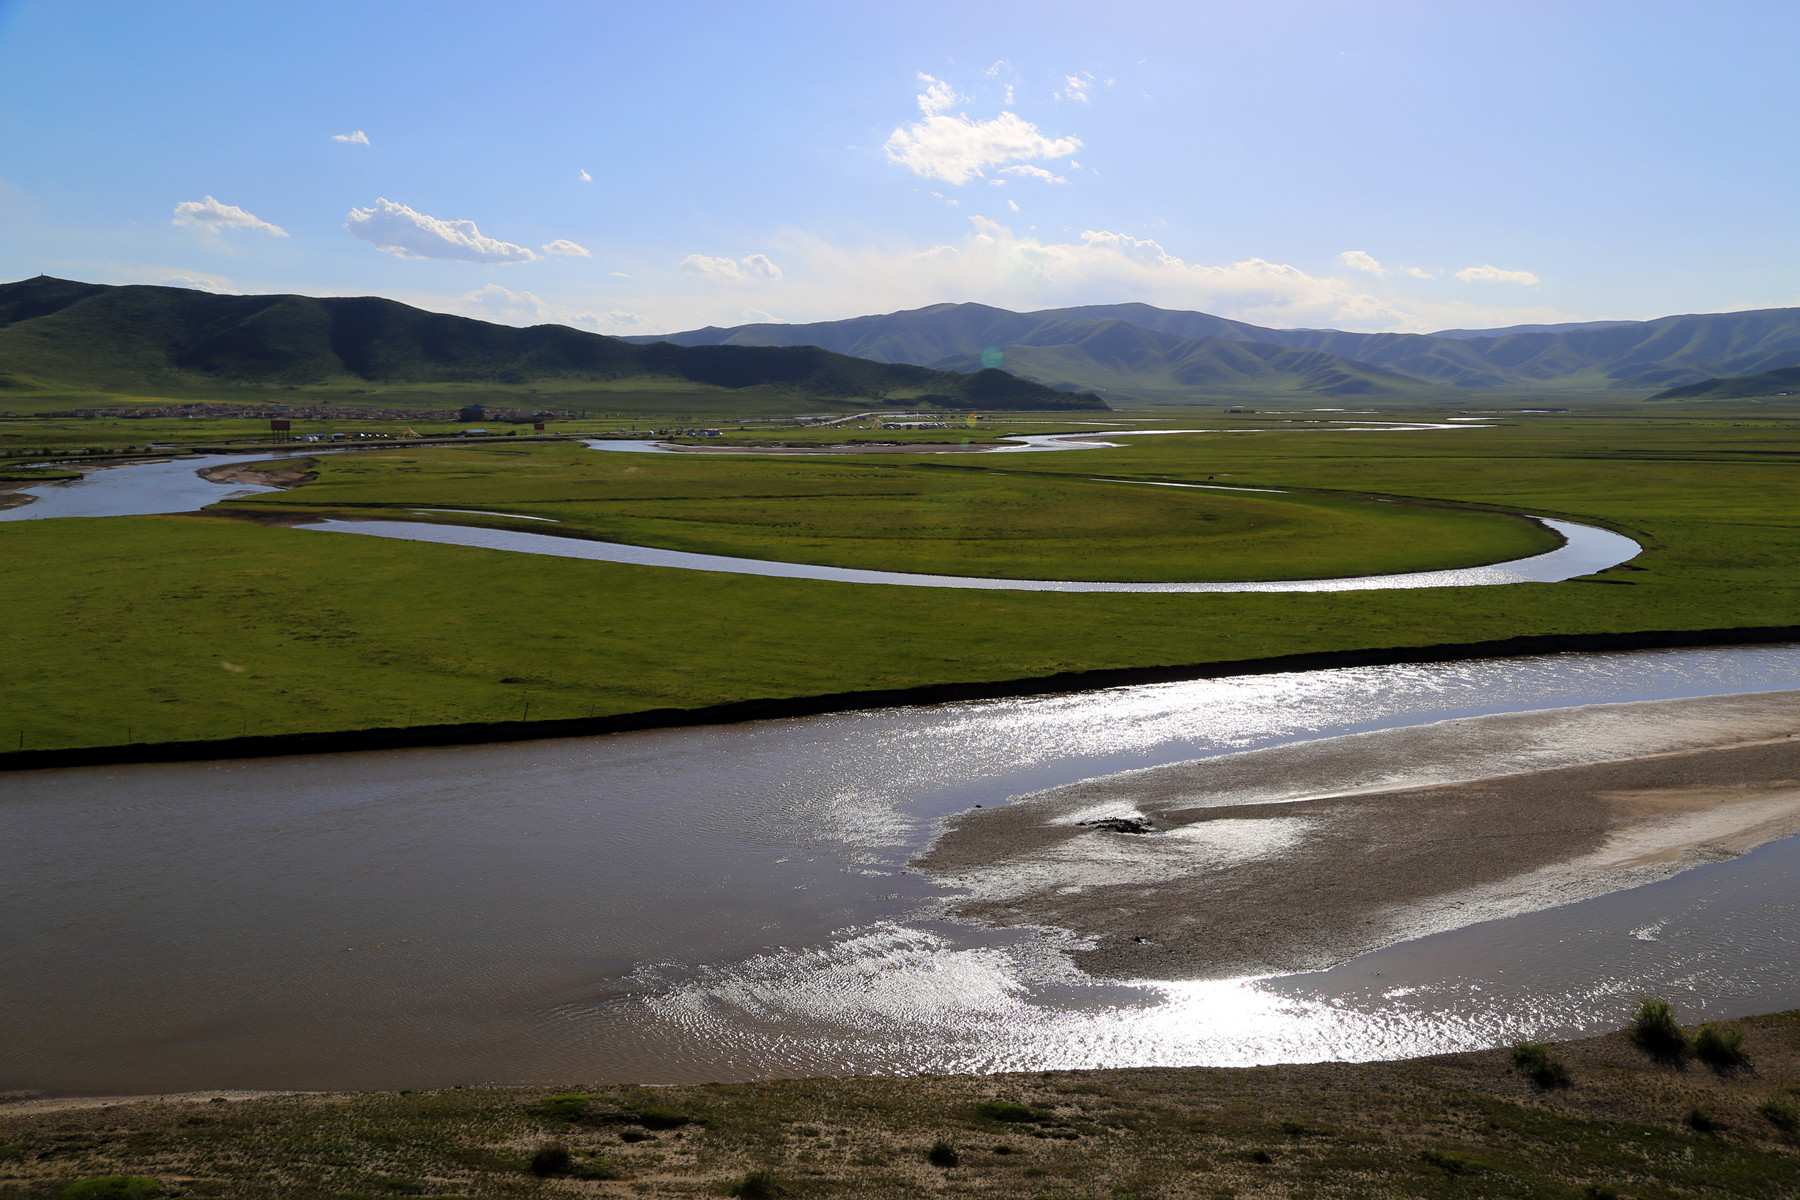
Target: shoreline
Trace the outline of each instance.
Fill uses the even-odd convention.
[[[1315,652],[1232,661],[1166,666],[1106,668],[1008,680],[940,683],[792,697],[752,698],[690,708],[663,708],[584,718],[385,727],[299,732],[218,739],[0,751],[0,772],[343,753],[558,739],[960,702],[1016,698],[1198,680],[1355,667],[1421,664],[1560,654],[1800,643],[1800,625],[1657,631],[1615,633],[1530,635],[1479,642]]]
[[[1249,1068],[1168,1067],[927,1076],[775,1078],[744,1084],[471,1087],[415,1091],[156,1095],[32,1110],[0,1103],[0,1183],[21,1195],[52,1195],[76,1179],[128,1174],[175,1186],[179,1194],[271,1199],[301,1192],[338,1195],[661,1195],[702,1199],[757,1186],[757,1195],[854,1195],[876,1200],[971,1194],[1002,1200],[1033,1200],[1047,1195],[1182,1196],[1244,1195],[1356,1200],[1373,1195],[1788,1195],[1800,1155],[1795,1098],[1800,1086],[1800,1011],[1734,1021],[1749,1063],[1743,1068],[1655,1060],[1620,1031],[1558,1044],[1549,1054],[1565,1073],[1566,1085],[1535,1083],[1507,1048],[1388,1062],[1300,1064]],[[562,1155],[548,1170],[535,1166],[552,1147]]]
[[[1318,971],[1403,941],[1633,888],[1800,833],[1800,690],[1496,714],[1269,747],[1086,780],[955,816],[912,867],[967,893],[944,902],[945,915],[991,927],[1048,926],[1069,931],[1085,944],[1071,955],[1080,968],[1101,979],[1215,979]]]

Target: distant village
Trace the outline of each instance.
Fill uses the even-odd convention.
[[[82,408],[44,414],[52,418],[190,418],[324,420],[402,420],[406,421],[532,423],[555,419],[569,419],[573,414],[559,410],[516,410],[473,405],[455,409],[382,408],[315,405],[240,404],[225,402],[198,402],[194,403],[132,408]]]

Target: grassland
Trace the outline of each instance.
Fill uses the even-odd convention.
[[[872,569],[998,577],[1140,580],[1317,578],[1487,563],[1549,550],[1558,543],[1543,527],[1503,514],[1377,503],[1332,493],[1234,492],[1167,487],[988,466],[1006,459],[768,458],[602,453],[577,443],[368,453],[318,460],[318,481],[291,492],[252,498],[233,506],[243,510],[410,517],[432,507],[501,510],[524,519],[426,513],[424,520],[505,526],[698,552]]]
[[[1800,624],[1800,430],[1783,421],[1734,419],[1703,422],[1561,416],[1512,420],[1495,429],[1396,433],[1320,431],[1137,438],[1126,449],[993,457],[972,468],[903,457],[869,477],[977,477],[994,495],[1087,495],[1085,479],[1104,476],[1310,489],[1325,494],[1447,501],[1611,524],[1647,545],[1634,570],[1563,584],[1394,592],[1187,596],[958,592],[777,580],[559,560],[265,527],[213,515],[0,523],[0,601],[9,639],[7,687],[0,695],[0,747],[67,747],[445,722],[573,717],[945,682],[994,681],[1100,668],[1236,662],[1292,653],[1435,645],[1530,635]],[[788,471],[787,460],[675,460],[671,470]],[[803,534],[733,521],[716,503],[707,518],[735,540]],[[483,507],[443,478],[433,507]],[[651,458],[586,452],[621,471]],[[304,487],[278,501],[304,505]],[[471,467],[469,486],[493,487]],[[553,487],[535,502],[558,504]]]
[[[1692,1060],[1656,1060],[1620,1033],[1521,1054],[1500,1050],[1391,1063],[1079,1072],[909,1079],[809,1079],[659,1088],[581,1087],[183,1099],[54,1108],[0,1107],[0,1199],[47,1200],[75,1180],[115,1174],[159,1180],[168,1195],[223,1197],[540,1196],[951,1197],[1143,1200],[1194,1197],[1526,1197],[1563,1198],[1790,1197],[1799,1171],[1800,1012],[1743,1021],[1746,1066],[1719,1071]]]

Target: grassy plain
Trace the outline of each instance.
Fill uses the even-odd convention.
[[[455,507],[517,513],[525,520],[423,513],[423,520],[501,526],[698,552],[886,570],[1004,577],[1139,580],[1313,578],[1479,564],[1546,551],[1558,544],[1543,528],[1511,516],[1438,507],[1382,504],[1338,494],[1204,490],[993,466],[1027,457],[767,457],[607,453],[576,444],[434,448],[320,458],[317,481],[295,491],[254,497],[235,506],[245,510],[409,517],[424,509]]]
[[[244,1199],[419,1195],[485,1197],[670,1195],[692,1197],[968,1197],[1139,1200],[1196,1197],[1518,1197],[1559,1198],[1790,1197],[1800,1164],[1795,1105],[1800,1093],[1800,1012],[1743,1021],[1745,1068],[1660,1064],[1619,1033],[1537,1051],[1527,1059],[1499,1050],[1390,1063],[1292,1065],[1246,1069],[1157,1069],[894,1079],[813,1079],[671,1087],[475,1088],[413,1093],[309,1094],[215,1101],[201,1097],[33,1111],[0,1105],[0,1200],[48,1200],[75,1179],[124,1174],[163,1181],[166,1194]],[[531,1171],[538,1154],[559,1147],[568,1151],[569,1174],[545,1177]]]
[[[1004,680],[1084,669],[1241,661],[1289,653],[1442,644],[1521,635],[1800,624],[1800,427],[1778,420],[1549,416],[1512,419],[1495,429],[1384,433],[1320,431],[1134,438],[1126,449],[995,457],[967,467],[900,457],[890,473],[977,479],[996,495],[1099,495],[1082,490],[1093,476],[1243,484],[1482,505],[1612,524],[1648,546],[1636,570],[1554,585],[1280,595],[1116,595],[947,591],[779,580],[579,562],[259,526],[214,515],[0,523],[0,606],[8,625],[7,687],[0,691],[0,747],[58,747],[482,720],[570,717],[939,682]],[[676,460],[679,470],[742,470],[742,459]],[[484,506],[451,488],[430,494],[444,506]],[[651,457],[587,453],[621,471]],[[713,529],[746,535],[713,505]],[[305,487],[276,502],[304,505]]]

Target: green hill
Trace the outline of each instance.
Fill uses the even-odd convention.
[[[689,331],[665,339],[686,345],[812,345],[883,361],[962,367],[997,349],[1007,368],[1034,379],[1146,400],[1201,399],[1207,395],[1353,397],[1400,400],[1452,388],[1505,390],[1646,390],[1800,365],[1800,308],[1678,316],[1638,322],[1609,321],[1425,334],[1378,334],[1265,328],[1197,312],[1165,310],[1142,304],[1097,305],[1020,314],[976,304],[946,304],[900,313],[802,325],[763,324]],[[1135,337],[1118,332],[1123,325],[1153,336]]]
[[[1696,383],[1668,389],[1653,396],[1651,400],[1715,400],[1775,396],[1800,397],[1800,367],[1787,367],[1743,376],[1709,379]]]
[[[1061,409],[1106,407],[1098,398],[1045,387],[998,370],[949,371],[902,363],[869,361],[813,347],[759,348],[728,346],[639,345],[554,324],[517,328],[421,310],[382,298],[316,298],[291,295],[223,296],[179,288],[80,284],[43,276],[0,286],[0,389],[86,389],[130,394],[164,390],[203,391],[348,384],[401,385],[479,384],[506,387],[546,382],[610,384],[669,380],[733,391],[749,388],[779,389],[800,399],[926,403],[959,408]]]

